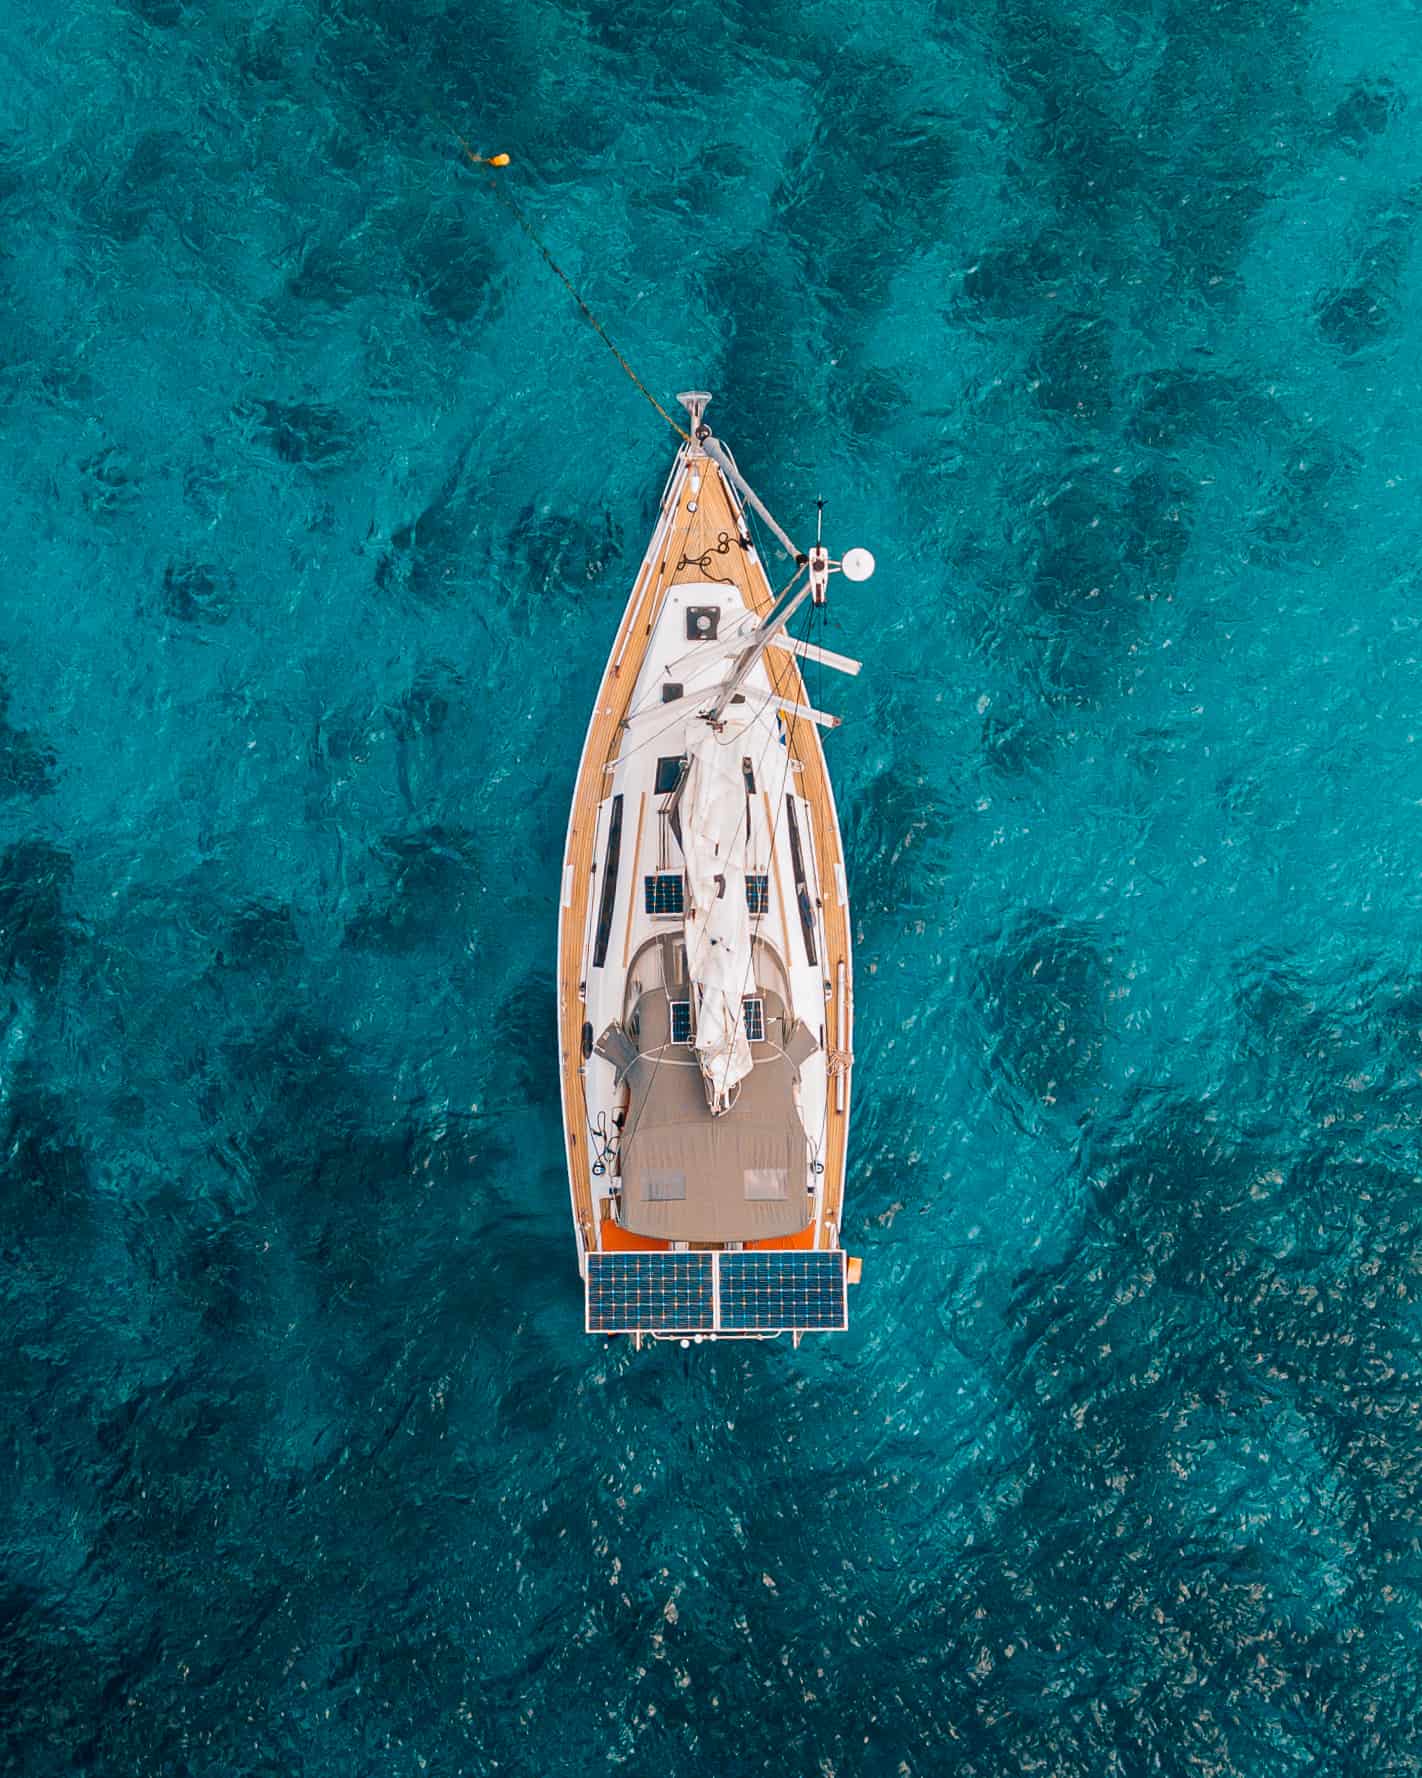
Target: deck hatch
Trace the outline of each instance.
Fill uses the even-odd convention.
[[[679,1251],[589,1253],[586,1286],[586,1327],[590,1333],[759,1334],[844,1331],[847,1327],[845,1257],[842,1251]]]

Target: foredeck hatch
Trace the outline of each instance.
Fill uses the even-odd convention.
[[[846,1330],[847,1318],[845,1257],[842,1251],[737,1251],[590,1253],[586,1286],[586,1327],[591,1333],[752,1334]]]

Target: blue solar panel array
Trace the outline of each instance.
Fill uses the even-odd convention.
[[[659,916],[680,914],[684,912],[684,877],[679,873],[660,873],[644,877],[645,912],[650,915]]]
[[[771,1333],[791,1331],[843,1331],[847,1326],[846,1277],[842,1251],[613,1252],[589,1254],[586,1299],[589,1333]]]
[[[670,1040],[673,1044],[688,1045],[693,1042],[693,1023],[691,1013],[691,1004],[689,1000],[670,1001]]]
[[[743,1001],[743,1022],[747,1039],[751,1042],[761,1042],[765,1041],[764,1002],[760,997],[745,997]]]
[[[846,1285],[843,1252],[837,1251],[748,1251],[719,1253],[719,1329],[726,1331],[840,1331],[847,1327]]]
[[[586,1296],[588,1332],[618,1333],[655,1331],[678,1333],[710,1332],[713,1328],[712,1254],[708,1252],[658,1252],[595,1253],[589,1255]]]
[[[645,911],[650,915],[660,916],[684,913],[684,876],[679,873],[661,872],[644,876]],[[745,894],[748,910],[752,916],[761,916],[769,912],[769,880],[766,874],[748,874],[745,879]]]

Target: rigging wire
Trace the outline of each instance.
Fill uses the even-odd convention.
[[[589,1121],[585,1082],[581,1082],[585,1119],[597,1150],[594,1172],[604,1170],[633,1138],[651,1093],[651,1077],[639,1099],[634,1090],[629,1108],[631,1122],[608,1141],[604,1122],[605,1112],[600,1113],[596,1131]],[[779,810],[784,804],[795,757],[795,745],[802,717],[798,708],[781,720],[784,732],[785,764],[770,823],[768,868],[774,881],[778,854]],[[819,1176],[824,1170],[822,1157],[827,1133],[830,1095],[834,1075],[828,1063],[835,1054],[832,1034],[825,1030],[826,1071],[821,1126],[818,1138],[810,1138],[812,1174]],[[819,875],[822,862],[816,850],[816,888],[814,928],[818,941],[821,972],[828,967],[828,951],[824,922],[823,897],[824,884]],[[752,941],[739,997],[743,1002],[754,978],[755,941],[769,909],[768,895],[764,906],[752,918]],[[657,741],[674,728],[690,720],[683,710],[618,758],[618,764]],[[808,640],[814,640],[818,623],[822,641],[825,626],[823,609],[811,606]],[[667,1044],[653,1053],[651,1075],[665,1062],[675,1065],[693,1065],[666,1054]],[[768,610],[773,610],[803,570],[798,564],[792,577],[772,599]],[[798,674],[804,698],[810,698],[807,676],[792,656],[791,671]],[[784,695],[784,687],[772,686],[767,702],[799,703]],[[817,662],[816,699],[822,701],[824,685],[824,664]],[[789,956],[785,960],[787,975],[792,966]],[[667,984],[663,983],[663,991],[672,998]],[[787,682],[789,691],[795,690],[793,681]],[[726,1059],[726,1073],[730,1065],[729,1055]],[[786,1012],[793,1012],[793,1003]]]
[[[791,718],[784,742],[786,754],[785,767],[776,803],[771,806],[777,812],[784,799],[793,756],[795,728],[799,720],[798,714]],[[758,933],[753,932],[739,997],[743,1007],[748,988],[753,985],[755,950],[754,940]],[[770,870],[774,872],[777,825],[773,818],[770,836]],[[727,1054],[720,1091],[725,1092],[725,1078],[729,1073],[731,1057]],[[788,957],[785,961],[787,986],[789,982],[788,972],[791,965]],[[756,915],[756,922],[764,915]]]
[[[684,708],[650,735],[642,738],[630,748],[617,754],[615,763],[620,764],[634,757],[679,725],[685,726],[697,719],[700,709],[694,709],[690,715]],[[637,716],[646,714],[649,709],[657,706],[645,706],[640,710],[629,710],[628,723]],[[704,696],[696,699],[681,699],[674,702],[699,706],[707,701]],[[778,601],[799,576],[801,571],[798,567],[790,582],[775,596]],[[754,640],[753,636],[746,639],[746,646],[751,645]],[[776,699],[773,691],[770,695],[770,702]]]
[[[630,1126],[621,1129],[618,1141],[620,1151],[634,1134],[651,1090],[651,1079],[663,1062],[671,1059],[666,1057],[665,1050],[668,1046],[659,1046],[656,1052],[651,1054],[651,1067],[646,1090],[638,1103],[634,1086],[629,1100]],[[624,752],[620,750],[612,763],[622,764],[678,727],[684,728],[687,723],[696,719],[693,713],[690,717],[682,707],[664,724]],[[673,540],[669,531],[663,556],[654,585],[653,604],[654,610],[658,594],[667,590],[660,585],[661,576],[670,558]],[[683,544],[690,538],[691,521],[689,517],[685,521]],[[635,894],[635,883],[629,888],[629,893]],[[586,1105],[586,1092],[584,1087],[584,1101]],[[684,561],[684,547],[681,553]]]
[[[458,144],[464,156],[473,168],[489,168],[488,180],[490,188],[501,203],[508,209],[549,267],[570,293],[582,314],[636,388],[674,432],[687,443],[692,443],[691,434],[678,423],[640,378],[571,280],[558,264],[519,206],[504,188],[495,171],[509,165],[510,158],[506,153],[487,157],[477,155],[459,133],[441,119],[443,126]]]
[[[570,280],[560,267],[517,205],[491,174],[490,182],[495,194],[515,218],[551,269],[572,295],[580,310],[637,389],[680,438],[689,445],[693,442],[690,434],[678,424],[640,379]],[[609,1128],[606,1110],[601,1110],[595,1127],[590,1119],[585,1080],[579,1078],[585,1126],[591,1139],[593,1174],[602,1174],[634,1134],[642,1112],[650,1096],[650,1080],[641,1097],[641,1103],[629,1108],[633,1113],[630,1129],[620,1129],[614,1120]],[[785,766],[770,826],[768,863],[772,874],[776,868],[779,824],[778,811],[784,803],[793,764],[799,723],[803,720],[798,707],[790,713],[787,725],[782,714],[781,725],[784,730]],[[739,506],[741,536],[752,547],[764,576],[766,552],[752,513],[732,496],[733,510]],[[753,917],[752,939],[740,996],[742,1003],[754,977],[755,940],[759,934],[760,922],[768,912],[769,896]],[[668,721],[626,753],[617,755],[620,764],[688,720],[685,711],[679,711]],[[445,124],[472,166],[494,169],[508,165],[510,157],[502,154],[491,157],[476,156],[464,138]],[[822,1125],[819,1139],[812,1142],[812,1172],[823,1173],[823,1166],[820,1158],[828,1123],[828,1098],[831,1076],[827,1066]],[[815,925],[823,967],[827,967],[828,955],[824,930],[822,895],[816,894]],[[797,562],[790,580],[772,598],[767,611],[774,611],[803,569],[803,562]],[[772,684],[768,702],[799,702],[783,697],[776,685]],[[652,1065],[653,1075],[663,1060],[674,1061],[663,1054],[665,1046],[659,1046]],[[811,638],[822,613],[813,608],[810,615]],[[710,578],[709,561],[702,559],[695,564]],[[797,674],[805,697],[809,696],[804,673]],[[823,664],[821,662],[816,691],[823,691]],[[691,565],[683,551],[677,570]],[[729,551],[732,539],[723,533],[724,553]],[[817,876],[816,889],[823,891],[823,885]],[[787,956],[784,963],[787,972],[792,966]],[[828,1058],[831,1048],[827,1041],[824,1047]],[[730,1059],[728,1055],[725,1069],[729,1073]],[[816,853],[817,872],[821,863]],[[792,659],[792,674],[797,669]]]
[[[614,1123],[612,1127],[619,1130],[618,1135],[609,1140],[603,1133],[602,1121],[604,1113],[599,1112],[599,1128],[594,1128],[588,1103],[585,1070],[579,1067],[577,1077],[583,1112],[583,1121],[589,1137],[590,1193],[592,1177],[605,1176],[609,1168],[609,1163],[615,1159],[623,1137],[619,1127]],[[667,557],[665,553],[652,583],[652,603],[654,608],[663,588],[660,583],[666,567]],[[590,1242],[596,1238],[595,1220],[584,1232]],[[595,1218],[597,1206],[597,1198],[591,1198]],[[671,530],[669,526],[667,542],[670,547]],[[688,518],[686,534],[689,538],[690,522]],[[467,153],[471,151],[460,140]]]
[[[791,717],[785,732],[785,766],[777,802],[771,809],[776,810],[783,802],[790,773],[793,754],[796,725],[801,720],[797,714]],[[620,1139],[620,1147],[623,1151],[635,1132],[643,1110],[650,1097],[651,1087],[651,1076],[640,1102],[634,1104],[630,1126],[623,1129]],[[754,961],[754,938],[758,932],[759,921],[768,913],[768,895],[765,909],[753,917],[753,937],[740,996],[744,1001],[746,990],[753,977]],[[684,714],[645,739],[627,754],[618,754],[619,762],[658,739],[679,721],[684,724],[689,720]],[[770,830],[770,853],[768,864],[771,877],[775,881],[775,867],[778,825],[773,815]],[[780,592],[774,596],[768,609],[772,609],[802,571],[801,565],[797,565],[791,579]],[[660,1049],[653,1060],[651,1075],[667,1059]],[[692,1017],[695,1017],[694,994],[689,993],[693,984],[688,981],[688,990],[692,1003]],[[788,979],[788,972],[792,965],[788,956],[784,961]],[[728,1071],[730,1057],[726,1061]]]
[[[786,765],[774,809],[770,837],[770,869],[774,874],[778,837],[778,814],[785,800],[794,754],[795,737],[801,718],[797,712],[791,716],[786,732]],[[827,1132],[832,1074],[828,1063],[835,1052],[831,1035],[826,1029],[823,1047],[826,1058],[825,1092],[819,1137],[811,1140],[813,1170],[817,1175],[823,1172],[822,1154]],[[816,889],[814,925],[818,943],[819,968],[822,974],[828,968],[829,952],[824,924],[822,881],[820,877],[821,860],[816,849]],[[824,630],[824,607],[811,605],[808,640],[814,643],[818,624],[822,641]],[[815,707],[819,707],[823,692],[824,667],[821,661],[818,665]],[[742,998],[753,974],[754,945],[742,988]],[[804,671],[800,670],[800,686],[807,700],[810,694]],[[791,702],[772,691],[772,701]],[[788,956],[785,960],[787,972],[793,966]]]
[[[770,841],[769,869],[773,879],[778,880],[775,876],[779,810],[784,803],[793,760],[796,730],[801,718],[797,708],[792,714],[785,730],[784,744],[786,753],[785,766],[776,802],[772,806]],[[747,988],[752,985],[754,972],[754,937],[754,932],[739,998],[744,1002]],[[784,960],[787,988],[790,984],[789,971],[793,965],[787,956]],[[797,700],[778,699],[773,679],[771,701],[793,702]],[[725,1073],[729,1073],[730,1059],[727,1055]],[[768,609],[773,610],[778,600],[778,594]],[[767,678],[771,678],[768,660],[766,666]],[[798,566],[796,572],[789,586],[799,574]],[[724,1076],[721,1091],[725,1091]],[[787,1011],[793,1011],[793,1004]],[[812,626],[814,609],[812,606]],[[803,675],[801,681],[803,688]]]
[[[833,1080],[830,1063],[834,1050],[830,1032],[826,1028],[824,1049],[826,1058],[825,1085],[820,1133],[812,1142],[815,1167],[823,1174],[822,1154],[826,1143],[830,1102]],[[809,641],[823,644],[826,636],[828,604],[812,608]],[[829,969],[829,949],[824,928],[823,897],[822,893],[816,900],[816,918],[823,972]],[[823,708],[824,678],[825,670],[823,661],[818,661],[817,666],[814,707]],[[806,683],[806,670],[801,668],[802,685]],[[822,863],[816,850],[817,874]],[[819,631],[817,639],[815,632],[817,623]]]

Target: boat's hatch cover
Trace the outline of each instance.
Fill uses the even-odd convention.
[[[844,1330],[847,1325],[845,1257],[842,1251],[754,1251],[616,1252],[589,1254],[586,1284],[586,1327],[592,1333],[745,1334]]]

